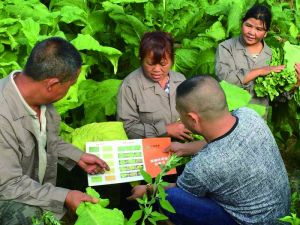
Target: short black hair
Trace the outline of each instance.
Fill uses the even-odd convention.
[[[159,64],[163,58],[167,55],[171,58],[172,62],[174,62],[174,43],[173,39],[169,33],[160,31],[155,31],[151,32],[146,32],[142,38],[140,45],[139,54],[140,60],[143,61],[146,56],[152,52],[153,52],[153,63],[155,64]]]
[[[176,106],[178,111],[192,112],[190,111],[196,112],[202,115],[202,117],[211,120],[219,117],[223,115],[228,112],[228,108],[225,94],[218,81],[210,75],[198,75],[188,79],[184,81],[177,87],[176,94]]]
[[[265,26],[266,30],[269,31],[271,23],[272,17],[271,11],[270,10],[267,6],[263,5],[254,5],[248,10],[242,20],[242,22],[245,22],[247,19],[252,18],[257,19],[262,21]]]
[[[59,78],[60,82],[68,81],[74,79],[78,72],[82,64],[82,59],[79,52],[77,50],[71,43],[59,37],[51,37],[40,42],[35,45],[30,54],[25,65],[24,70],[25,75],[30,77],[34,80],[39,81],[54,77]]]

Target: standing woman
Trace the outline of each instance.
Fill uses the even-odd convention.
[[[117,114],[118,120],[123,121],[126,132],[130,139],[134,139],[150,137],[168,136],[180,140],[191,140],[190,131],[186,129],[182,123],[178,122],[179,116],[175,107],[175,91],[178,85],[185,80],[184,75],[170,70],[174,60],[173,40],[169,34],[161,31],[155,31],[144,34],[140,44],[139,54],[141,63],[141,67],[129,74],[123,81],[118,94],[118,103]]]
[[[266,75],[272,72],[279,72],[284,69],[284,65],[276,66],[268,66],[271,60],[272,55],[272,51],[267,45],[264,40],[270,28],[271,20],[271,12],[266,6],[260,5],[255,5],[247,11],[242,21],[242,31],[240,37],[235,37],[220,43],[217,49],[216,54],[215,71],[218,78],[239,86],[249,91],[252,96],[252,103],[259,103],[268,106],[268,98],[264,97],[264,98],[257,97],[254,91],[254,82],[257,77]]]

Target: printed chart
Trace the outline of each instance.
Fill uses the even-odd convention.
[[[148,138],[144,139],[122,140],[112,141],[90,142],[86,143],[86,151],[89,153],[94,154],[106,161],[110,168],[110,171],[106,171],[105,174],[88,175],[88,182],[89,186],[103,185],[143,180],[143,178],[140,173],[140,169],[142,168],[154,177],[160,172],[159,164],[163,164],[168,160],[169,154],[163,152],[163,149],[170,145],[170,138]],[[168,174],[174,174],[176,170],[172,170]]]

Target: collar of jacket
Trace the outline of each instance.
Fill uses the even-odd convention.
[[[142,74],[141,78],[144,90],[145,89],[147,89],[151,87],[155,87],[157,83],[158,82],[155,82],[149,78],[146,77],[142,69],[143,68],[139,68],[141,69],[141,74]],[[169,79],[170,86],[171,88],[171,83],[181,82],[183,80],[178,79],[178,78],[173,71],[170,70],[169,73],[169,77],[170,81]]]
[[[17,120],[24,117],[29,116],[28,112],[24,106],[19,96],[16,92],[15,88],[12,82],[10,77],[15,73],[20,71],[14,71],[6,77],[4,79],[3,97],[7,103],[9,110],[13,118],[13,120]]]
[[[236,42],[236,49],[241,50],[246,50],[246,46],[242,37],[242,36],[241,34],[238,38],[238,40]],[[263,40],[263,46],[264,46],[261,52],[262,53],[264,53],[268,55],[272,56],[272,51],[266,43],[264,39]]]

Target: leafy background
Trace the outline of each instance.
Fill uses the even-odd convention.
[[[78,82],[70,90],[67,96],[55,104],[63,119],[61,135],[67,140],[72,142],[72,133],[75,129],[95,122],[114,121],[116,110],[116,93],[123,78],[139,66],[138,49],[141,38],[144,32],[148,31],[159,30],[170,32],[175,39],[176,55],[173,69],[183,73],[188,77],[198,74],[214,74],[214,58],[217,45],[223,40],[240,34],[241,19],[247,9],[256,3],[264,3],[272,9],[273,19],[271,29],[266,39],[269,46],[273,48],[282,48],[285,40],[295,45],[299,45],[300,37],[300,0],[285,1],[281,0],[138,0],[112,0],[106,1],[92,0],[3,0],[0,3],[0,78],[6,76],[13,70],[22,68],[30,51],[36,42],[52,36],[60,36],[70,41],[81,53],[84,63]],[[298,186],[300,151],[300,111],[296,100],[292,99],[290,101],[273,103],[268,122],[280,147],[291,177],[291,182]]]

